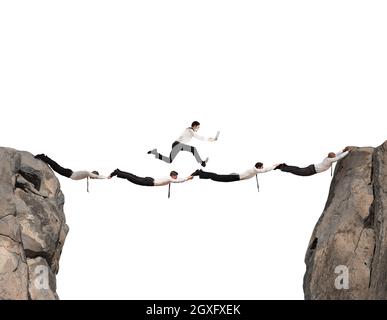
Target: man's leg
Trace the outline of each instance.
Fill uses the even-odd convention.
[[[171,163],[170,157],[167,157],[157,152],[153,153],[155,156],[155,158],[163,161],[167,163]]]
[[[39,154],[34,157],[41,160],[50,166],[54,171],[63,176],[70,178],[73,173],[74,172],[70,169],[64,168],[61,166],[56,162],[47,156],[43,154]]]
[[[172,150],[169,157],[163,155],[158,152],[157,149],[154,149],[148,152],[148,154],[152,154],[156,157],[155,158],[163,161],[167,163],[172,163],[173,160],[181,149],[175,148],[178,143],[177,141],[172,144]]]
[[[189,152],[193,154],[196,160],[201,166],[205,167],[206,163],[207,160],[203,161],[200,156],[195,147],[191,146],[175,141],[172,145],[172,149],[169,157],[167,157],[157,152],[157,150],[152,150],[151,153],[155,155],[155,158],[163,161],[167,163],[172,163],[180,151],[184,151]]]
[[[200,178],[201,179],[210,179],[214,181],[221,182],[233,182],[238,181],[240,180],[240,176],[238,174],[222,175],[217,174],[212,172],[207,172],[202,170],[198,170],[196,176],[197,174]]]
[[[190,151],[194,156],[197,162],[202,165],[203,161],[198,152],[196,148],[192,146],[186,146],[191,148],[189,149],[191,150],[184,150],[186,151]]]
[[[316,174],[315,168],[314,165],[311,165],[307,167],[303,168],[302,168],[295,166],[289,166],[285,164],[282,164],[279,169],[284,172],[288,172],[299,176],[310,176]]]
[[[172,149],[170,153],[169,160],[170,162],[168,163],[172,163],[173,161],[176,157],[179,152],[183,150],[182,146],[185,145],[177,141],[175,141],[172,145]]]
[[[192,153],[196,160],[201,166],[205,167],[208,159],[205,161],[203,161],[198,152],[196,148],[192,146],[180,143],[179,144],[179,151],[184,151]],[[176,147],[177,149],[177,146]]]
[[[134,184],[140,185],[143,186],[154,186],[154,182],[153,178],[148,177],[142,178],[144,177],[139,177],[131,173],[125,172],[117,169],[115,172],[118,178],[126,179]]]

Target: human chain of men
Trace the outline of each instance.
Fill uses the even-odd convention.
[[[257,182],[257,187],[259,192],[258,174],[264,173],[273,170],[278,170],[300,176],[309,176],[326,171],[331,168],[333,163],[345,157],[351,151],[351,147],[346,147],[338,152],[331,152],[319,163],[310,165],[306,167],[300,167],[288,165],[285,163],[275,164],[271,166],[264,167],[263,162],[256,162],[253,167],[241,173],[221,174],[205,171],[201,169],[196,170],[189,176],[181,179],[176,171],[171,171],[168,177],[159,178],[147,177],[140,177],[132,173],[116,169],[108,176],[100,175],[98,171],[75,171],[63,167],[53,160],[44,154],[39,154],[34,157],[41,160],[47,164],[56,172],[61,175],[74,180],[91,179],[110,179],[114,177],[125,179],[137,185],[146,186],[169,186],[168,193],[168,199],[170,196],[170,189],[171,183],[181,183],[191,180],[195,177],[202,179],[209,179],[218,182],[233,182],[250,179],[256,176]],[[152,155],[156,158],[167,163],[172,163],[180,151],[191,152],[196,160],[202,167],[206,167],[209,158],[202,160],[197,150],[194,146],[188,145],[192,138],[202,141],[214,142],[218,140],[220,132],[218,131],[214,138],[206,138],[198,134],[201,124],[197,121],[193,121],[190,127],[186,128],[180,136],[173,142],[171,153],[167,156],[160,154],[157,149],[149,150],[148,154]]]

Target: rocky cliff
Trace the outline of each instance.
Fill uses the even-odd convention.
[[[345,158],[337,164],[325,208],[313,232],[307,251],[305,261],[307,269],[304,279],[304,289],[305,299],[387,299],[387,184],[387,141],[378,148],[356,148]]]
[[[27,152],[23,152],[8,148],[0,148],[0,299],[58,299],[56,292],[56,275],[59,269],[59,261],[62,249],[68,230],[63,211],[64,197],[60,189],[59,182],[49,167],[41,161],[34,159],[33,155]]]

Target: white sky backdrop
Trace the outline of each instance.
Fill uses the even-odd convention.
[[[203,157],[211,156],[207,169],[220,173],[241,172],[260,160],[268,165],[284,161],[289,164],[306,165],[319,161],[330,151],[335,151],[347,145],[378,146],[386,139],[387,71],[387,3],[383,1],[77,1],[0,1],[0,71],[1,145],[48,155],[66,167],[99,171],[106,175],[117,167],[139,175],[164,176],[173,168],[184,176],[198,168],[191,154],[180,154],[171,166],[145,154],[153,146],[168,154],[172,141],[195,119],[202,123],[201,134],[213,136],[217,130],[222,130],[218,143],[194,142]],[[304,257],[313,228],[323,210],[331,180],[329,172],[308,179],[274,171],[260,176],[261,192],[257,193],[255,180],[226,184],[197,180],[172,187],[172,198],[167,200],[167,187],[149,188],[136,186],[124,180],[92,181],[90,194],[86,193],[86,181],[76,182],[59,177],[66,198],[65,212],[70,229],[61,260],[61,268],[57,280],[59,296],[63,299],[303,299],[302,282],[305,269]]]

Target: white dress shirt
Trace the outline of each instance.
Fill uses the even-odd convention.
[[[70,177],[71,179],[76,180],[81,180],[87,178],[102,179],[106,179],[107,177],[100,175],[98,175],[88,171],[75,171]]]
[[[244,180],[249,179],[255,176],[256,174],[268,172],[274,169],[275,167],[275,165],[272,166],[264,168],[258,169],[254,167],[246,171],[239,175],[240,176],[240,180]]]
[[[326,157],[321,163],[313,165],[315,166],[315,169],[318,174],[327,170],[331,167],[334,162],[338,161],[348,155],[349,151],[344,152],[342,151],[336,153],[336,157],[334,158],[332,158]]]
[[[154,186],[163,186],[167,185],[171,183],[181,183],[189,180],[187,176],[187,178],[181,178],[173,179],[173,178],[169,176],[169,177],[160,178],[154,179]]]
[[[199,135],[191,128],[188,128],[184,130],[184,131],[179,137],[176,141],[177,141],[184,144],[188,143],[192,138],[195,138],[202,141],[207,141],[210,139]]]

